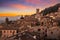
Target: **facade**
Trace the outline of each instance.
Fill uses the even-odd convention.
[[[6,30],[0,30],[1,34],[2,34],[1,37],[9,37],[16,34],[17,32],[18,31],[11,29],[13,30],[8,30],[4,29]]]
[[[47,30],[47,38],[50,39],[57,39],[58,40],[60,37],[60,28],[58,27],[53,27],[48,29]]]
[[[17,33],[17,29],[11,27],[7,28],[9,27],[3,27],[1,28],[0,29],[0,36],[1,38],[5,37],[9,37],[13,35],[16,35]]]

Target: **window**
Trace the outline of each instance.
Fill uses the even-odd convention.
[[[12,33],[11,29],[10,31],[9,29],[10,33]]]
[[[43,22],[42,21],[41,26],[43,26]]]
[[[39,32],[41,29],[38,29]]]
[[[0,31],[0,38],[2,35],[2,31]]]
[[[4,29],[4,34],[6,32]]]
[[[38,22],[37,21],[36,26],[39,26],[40,24],[40,22]]]
[[[50,33],[53,34],[53,32]]]

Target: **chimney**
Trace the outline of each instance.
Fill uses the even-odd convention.
[[[39,13],[39,9],[36,9],[36,13]]]

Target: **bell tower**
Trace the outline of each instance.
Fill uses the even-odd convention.
[[[36,9],[36,13],[39,13],[39,9]]]

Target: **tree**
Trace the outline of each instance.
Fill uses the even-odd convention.
[[[8,25],[9,22],[9,18],[8,20],[7,16],[5,20]]]
[[[24,19],[23,15],[22,17],[21,15],[20,19]]]
[[[42,12],[43,16],[48,14],[51,13],[57,12],[59,7],[60,7],[60,3],[57,4],[48,8],[46,8],[40,12],[41,14]]]

